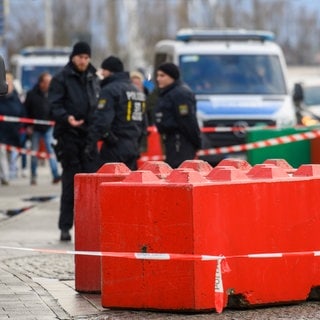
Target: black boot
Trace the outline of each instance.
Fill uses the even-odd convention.
[[[62,241],[71,241],[71,236],[69,230],[61,230],[61,234],[60,239]]]

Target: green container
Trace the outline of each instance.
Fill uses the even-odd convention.
[[[252,165],[264,163],[263,162],[268,159],[283,159],[287,161],[293,168],[296,168],[303,164],[309,164],[311,161],[310,140],[303,140],[301,141],[293,142],[249,150],[247,152],[247,161]],[[250,130],[247,134],[247,143],[265,140],[270,138],[279,137],[300,133],[308,132],[311,129],[305,128],[295,128],[273,129],[257,129]]]

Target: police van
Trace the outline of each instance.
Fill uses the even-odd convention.
[[[10,60],[11,66],[15,80],[15,86],[23,92],[19,92],[24,94],[33,87],[36,83],[40,74],[44,72],[49,72],[52,76],[64,67],[68,62],[71,51],[71,47],[55,47],[51,48],[41,47],[26,47],[21,50],[18,54],[14,54]]]
[[[182,80],[187,83],[196,94],[197,104],[197,117],[203,132],[203,149],[242,144],[246,142],[246,134],[249,127],[258,126],[272,126],[285,127],[295,125],[297,121],[294,107],[287,83],[287,68],[283,53],[272,32],[253,30],[204,30],[184,29],[177,32],[176,40],[163,40],[157,43],[155,49],[155,71],[161,63],[168,62],[176,63],[180,68]],[[203,159],[216,164],[223,158],[230,155],[226,154]],[[244,153],[234,153],[231,157],[245,157]]]

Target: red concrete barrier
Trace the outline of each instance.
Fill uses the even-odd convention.
[[[220,161],[217,166],[232,166],[238,169],[240,169],[246,171],[250,170],[252,167],[246,160],[234,158],[227,158]]]
[[[80,251],[100,251],[100,212],[98,198],[98,187],[101,182],[110,182],[121,181],[131,172],[129,168],[122,163],[106,163],[96,173],[86,174],[84,173],[75,175],[75,197],[74,214],[75,236],[75,250]],[[95,256],[75,255],[75,289],[80,292],[101,292],[101,268],[100,257]]]
[[[188,168],[199,172],[200,174],[205,175],[209,173],[213,168],[212,167],[208,162],[201,160],[186,160],[178,167],[184,169]]]
[[[220,194],[215,210],[223,211],[221,223],[224,227],[224,231],[228,236],[224,244],[223,253],[227,256],[231,272],[224,275],[224,282],[230,305],[242,306],[287,303],[301,301],[305,301],[308,297],[312,288],[320,285],[320,276],[319,272],[320,260],[308,251],[315,251],[319,249],[318,232],[320,225],[320,216],[317,209],[318,205],[317,192],[320,186],[320,176],[305,177],[298,168],[296,177],[285,177],[285,169],[281,172],[272,168],[260,166],[253,176],[257,181],[253,183],[248,183],[237,187],[237,193],[231,185]],[[268,259],[249,257],[250,253],[256,254],[261,253],[271,254]],[[272,257],[272,253],[281,253],[281,255]],[[230,191],[234,194],[230,204]],[[216,237],[222,236],[216,233]]]
[[[168,176],[171,172],[173,169],[166,163],[162,161],[146,161],[148,162],[144,162],[139,168],[139,170],[145,170],[150,171],[157,175],[160,178],[164,178]]]
[[[131,172],[122,182],[99,184],[99,200],[101,212],[101,250],[109,252],[137,252],[197,255],[223,255],[232,271],[223,274],[224,296],[224,306],[249,306],[288,303],[307,300],[311,292],[320,288],[320,263],[318,234],[320,227],[318,192],[320,185],[320,165],[303,165],[291,174],[280,160],[243,169],[244,165],[220,165],[204,175],[193,168],[180,168],[172,170],[163,181],[155,173],[144,171]],[[101,300],[104,307],[190,311],[215,310],[215,297],[214,290],[216,261],[204,261],[176,259],[161,261],[105,257],[101,259],[102,273]]]
[[[295,172],[295,169],[284,159],[268,159],[264,161],[263,164],[272,164],[282,168],[286,170],[287,173],[291,174]]]

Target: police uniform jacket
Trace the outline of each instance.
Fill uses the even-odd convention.
[[[128,140],[132,142],[132,149],[137,153],[138,144],[146,130],[145,95],[142,91],[141,93],[131,82],[128,72],[117,72],[102,80],[101,85],[101,90],[97,108],[94,117],[94,121],[89,134],[91,143],[101,139],[110,147],[116,144],[118,140]]]
[[[54,132],[54,137],[57,138],[66,132],[75,131],[80,135],[86,135],[94,111],[96,107],[100,88],[98,78],[96,74],[96,70],[90,63],[88,68],[85,72],[80,73],[75,70],[72,62],[70,61],[59,73],[54,76],[50,84],[48,97],[50,105],[50,112],[52,119],[56,121]],[[71,114],[78,120],[84,119],[84,124],[76,128],[72,127],[68,122],[68,118]]]
[[[182,134],[194,147],[197,150],[201,148],[201,139],[199,126],[196,117],[196,101],[193,93],[190,88],[179,80],[178,80],[168,86],[159,90],[159,95],[157,103],[155,107],[155,123],[160,134],[170,135],[177,134]]]

